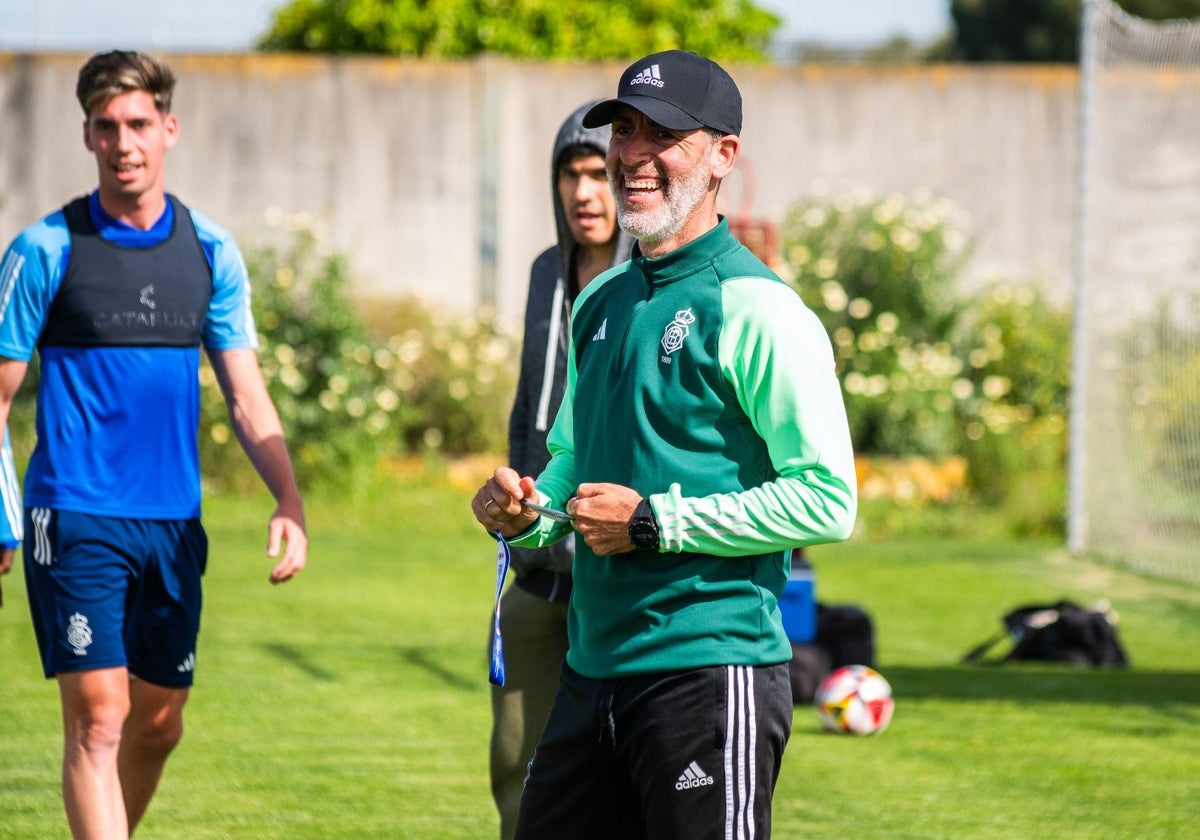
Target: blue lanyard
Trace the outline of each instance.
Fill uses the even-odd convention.
[[[503,686],[505,681],[505,669],[500,624],[500,605],[502,592],[511,561],[511,554],[509,546],[501,533],[497,530],[494,534],[498,541],[497,554],[494,623],[489,680],[494,685]]]

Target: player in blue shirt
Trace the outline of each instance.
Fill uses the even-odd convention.
[[[290,579],[306,565],[307,543],[303,509],[279,419],[258,367],[248,279],[238,247],[226,232],[164,191],[164,157],[179,139],[178,120],[170,109],[175,77],[164,64],[139,53],[118,51],[94,55],[80,70],[76,93],[84,112],[84,142],[98,164],[98,188],[22,231],[0,260],[0,423],[4,423],[35,350],[40,358],[36,421],[38,438],[25,477],[24,566],[33,622],[45,673],[59,684],[64,720],[63,797],[74,837],[127,838],[142,817],[183,728],[182,714],[194,673],[207,539],[200,522],[200,479],[197,443],[200,347],[205,349],[224,396],[237,438],[278,504],[269,522],[267,555],[277,560],[269,578],[276,584]],[[8,518],[20,507],[9,456],[0,459],[0,492]]]

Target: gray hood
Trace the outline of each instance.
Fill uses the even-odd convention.
[[[564,121],[555,139],[551,164],[551,188],[560,258],[559,277],[566,278],[569,274],[572,257],[576,246],[566,220],[565,211],[560,198],[557,183],[557,174],[563,152],[570,146],[585,145],[594,148],[601,157],[606,157],[610,135],[610,126],[606,125],[595,128],[585,128],[582,123],[584,115],[601,100],[596,100],[582,105]],[[629,258],[633,242],[632,238],[618,227],[612,265],[618,265]]]
[[[566,387],[571,302],[567,281],[577,246],[569,228],[557,185],[558,166],[564,150],[572,145],[586,145],[603,157],[607,152],[610,130],[608,126],[589,130],[582,127],[582,116],[594,103],[587,103],[566,119],[557,135],[551,160],[551,186],[557,237],[556,243],[539,254],[532,263],[526,306],[520,370],[509,425],[509,464],[522,475],[538,476],[548,462],[547,435],[562,402]],[[570,588],[565,576],[571,569],[574,553],[573,534],[544,549],[512,548],[512,563],[519,583],[533,593],[533,579],[546,577],[532,573],[541,570],[555,573],[551,590],[534,592],[553,601],[565,604]],[[633,240],[618,229],[612,264],[617,266],[629,259]]]

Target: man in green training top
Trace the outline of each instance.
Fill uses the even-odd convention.
[[[502,467],[478,490],[471,507],[480,523],[519,546],[542,546],[577,531],[576,578],[568,615],[569,647],[560,688],[526,780],[517,831],[519,840],[574,838],[769,838],[772,796],[791,725],[790,649],[776,604],[788,574],[788,549],[847,538],[855,519],[857,496],[849,431],[829,340],[818,320],[791,289],[734,238],[715,207],[719,184],[736,166],[742,121],[740,91],[723,68],[695,54],[668,50],[633,63],[621,77],[616,98],[599,103],[583,118],[586,126],[612,125],[606,164],[621,227],[639,242],[633,259],[599,276],[579,297],[573,310],[567,393],[547,443],[552,459],[537,480]],[[575,518],[569,525],[539,516],[523,500],[564,508]]]

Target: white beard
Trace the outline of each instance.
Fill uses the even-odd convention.
[[[712,169],[706,156],[696,166],[689,175],[667,182],[663,190],[663,201],[654,209],[634,209],[626,205],[622,188],[612,184],[616,202],[617,216],[620,227],[640,242],[647,245],[654,245],[671,239],[681,231],[693,210],[703,201],[711,183]],[[614,180],[610,174],[610,184]]]

